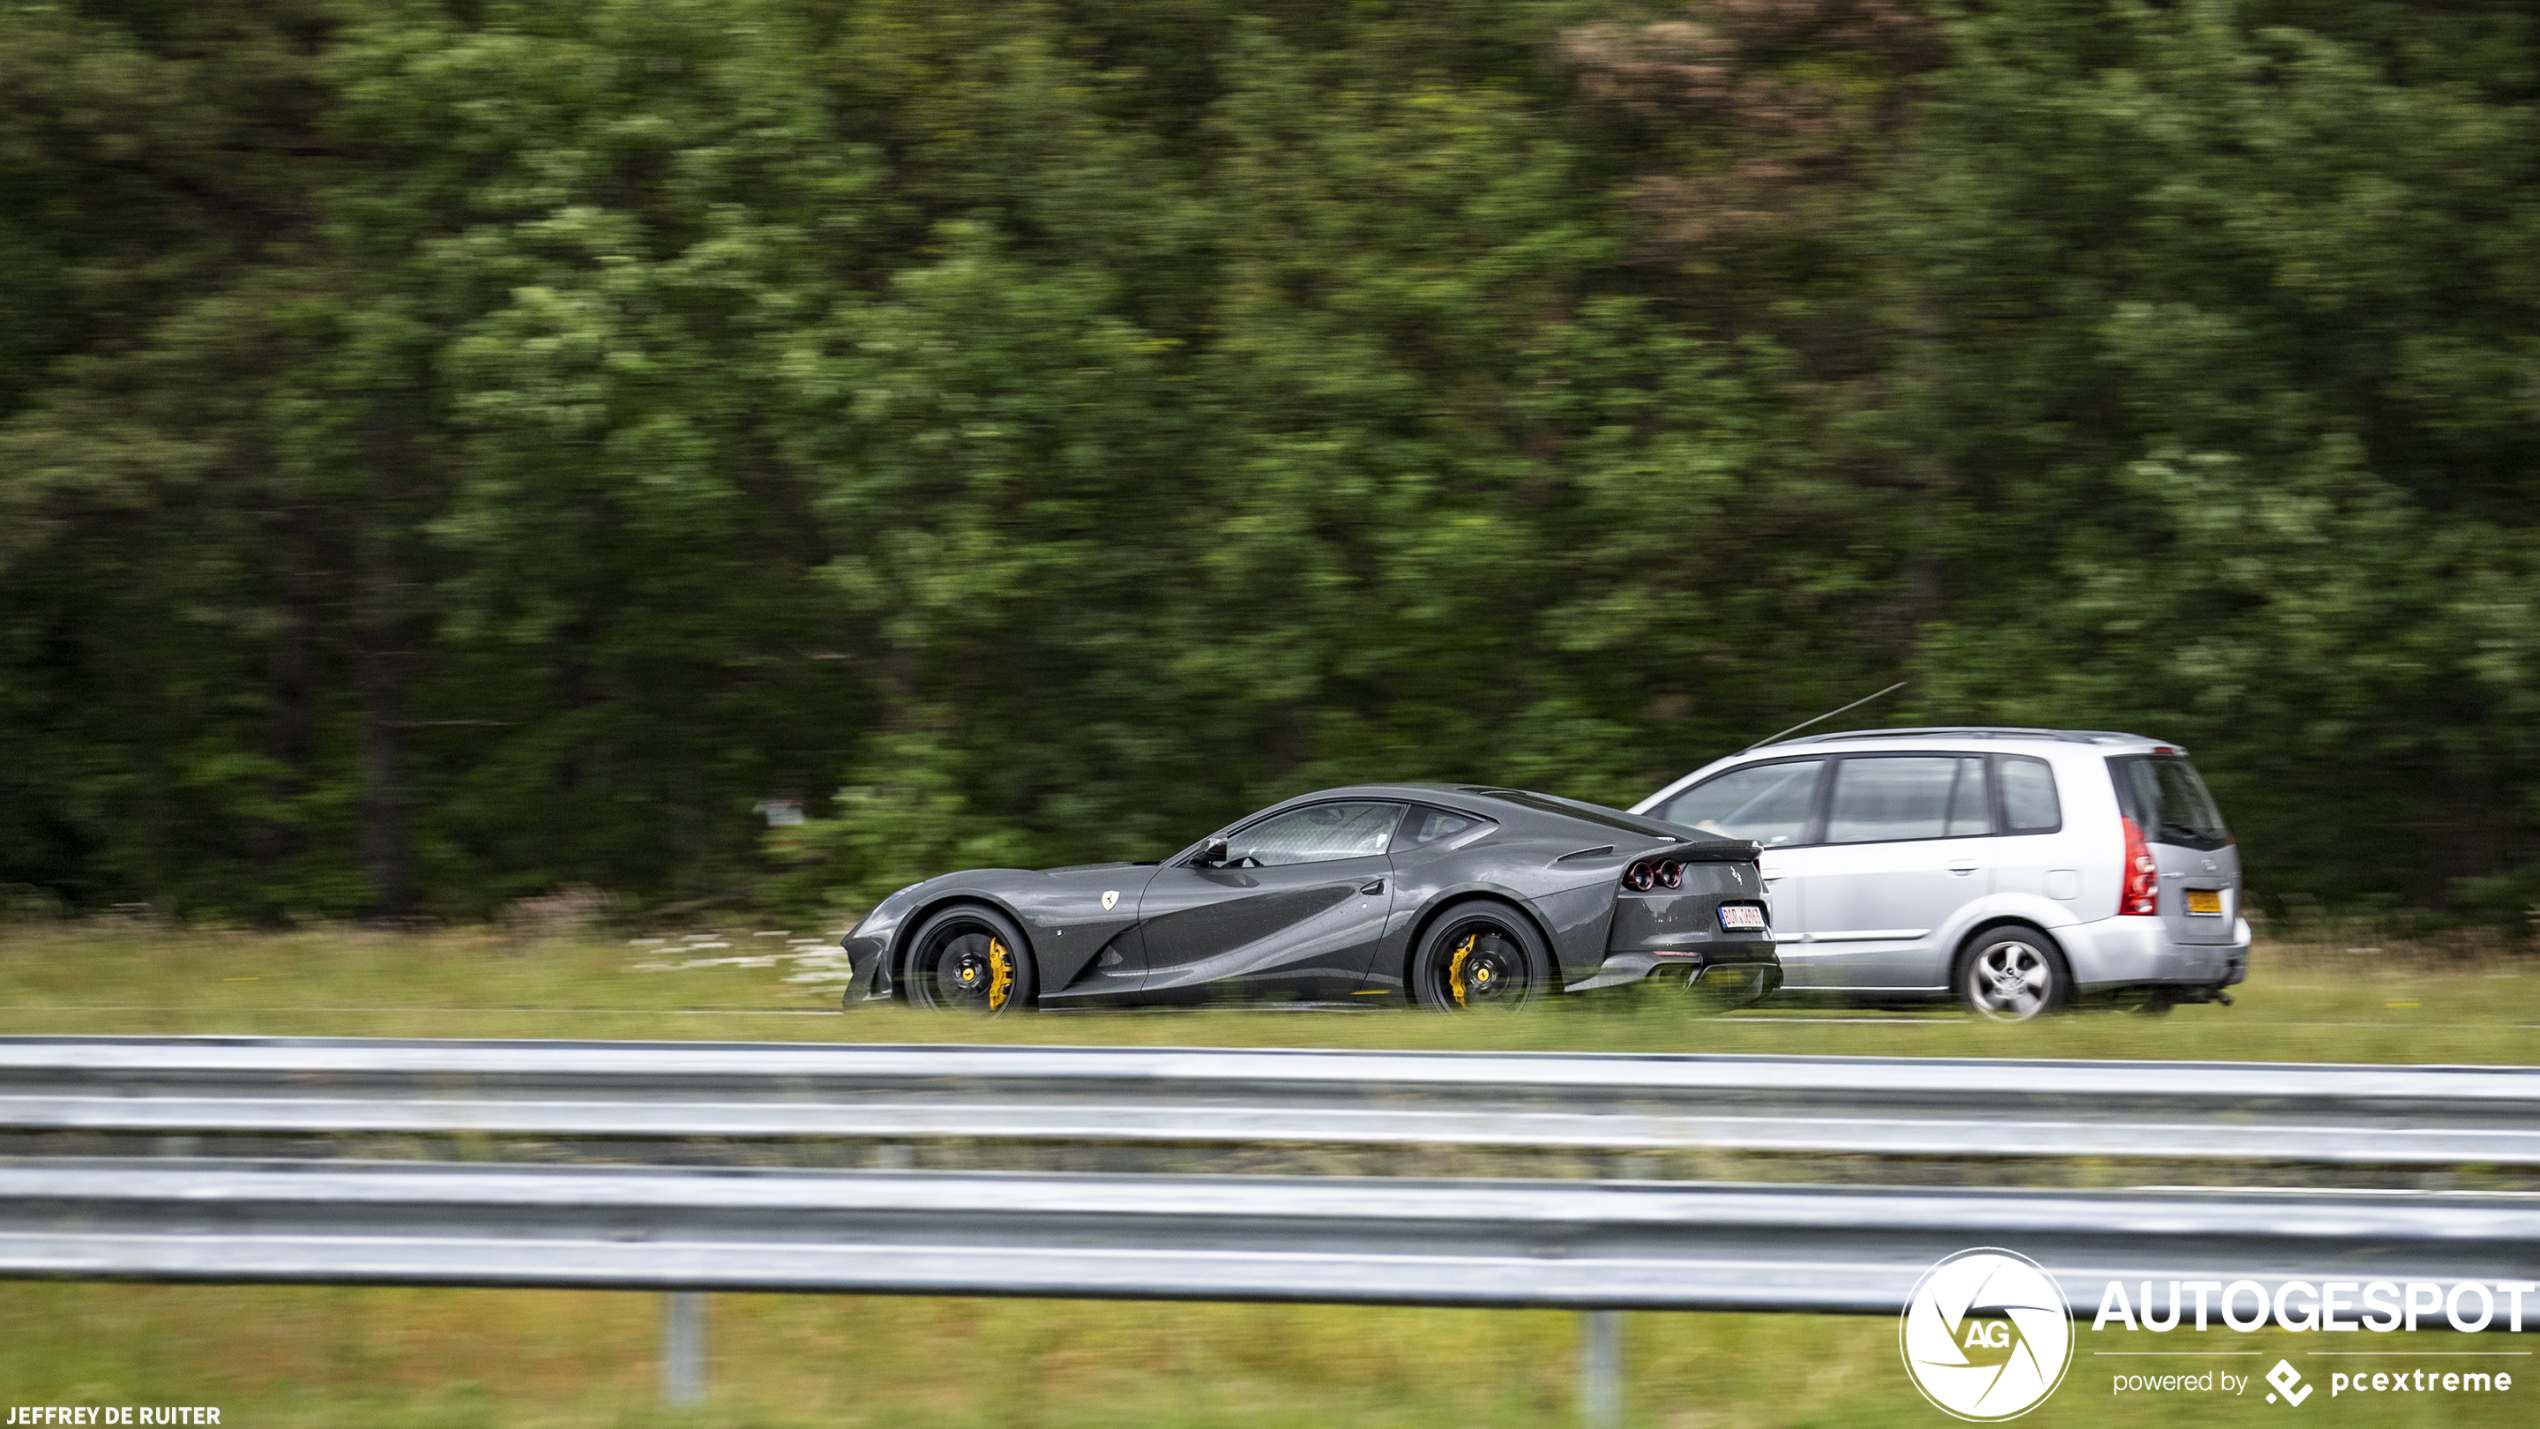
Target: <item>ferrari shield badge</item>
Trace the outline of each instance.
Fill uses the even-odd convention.
[[[1101,897],[1101,905],[1103,910],[1107,912],[1112,910],[1118,902],[1119,894],[1116,890],[1104,891]]]

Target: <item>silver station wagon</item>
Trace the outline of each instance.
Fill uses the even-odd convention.
[[[2019,1021],[2085,998],[2160,1012],[2179,1002],[2230,1001],[2223,989],[2244,979],[2249,941],[2236,843],[2182,747],[2127,733],[1978,727],[1891,729],[1805,736],[1744,751],[1695,771],[1634,806],[1632,812],[1757,845],[1787,994],[1846,994],[1877,1002],[1959,998],[1977,1014]]]

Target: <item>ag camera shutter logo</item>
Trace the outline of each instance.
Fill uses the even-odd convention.
[[[2053,1393],[2068,1370],[2075,1349],[2068,1303],[2056,1281],[2035,1262],[2008,1250],[1981,1248],[1959,1252],[1936,1265],[1917,1282],[1900,1321],[1900,1346],[1910,1379],[1929,1402],[1954,1417],[1976,1423],[2019,1418]]]

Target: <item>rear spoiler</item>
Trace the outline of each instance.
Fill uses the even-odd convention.
[[[1683,862],[1752,862],[1761,857],[1761,845],[1749,840],[1692,840],[1667,850],[1667,856]]]

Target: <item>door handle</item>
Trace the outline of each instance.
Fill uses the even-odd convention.
[[[1384,888],[1384,881],[1380,878],[1368,882],[1360,887],[1358,892],[1363,895],[1372,895],[1381,893]]]
[[[1972,862],[1957,862],[1947,865],[1948,871],[1956,875],[1968,875],[1978,870],[1979,864]]]

